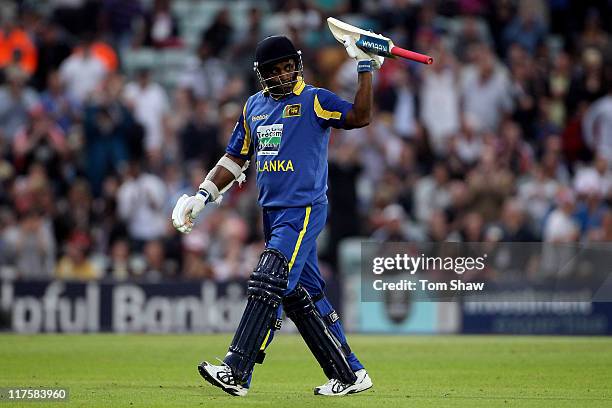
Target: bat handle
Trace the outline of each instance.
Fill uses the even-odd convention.
[[[427,55],[421,54],[395,46],[390,50],[393,55],[401,57],[428,65],[433,63],[433,58]]]

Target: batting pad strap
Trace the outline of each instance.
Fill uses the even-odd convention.
[[[259,351],[255,359],[255,363],[258,364],[263,364],[264,358],[265,360],[266,353],[263,351]]]
[[[255,358],[255,363],[258,364],[263,364],[266,355],[265,350],[265,348],[268,344],[268,338],[266,338],[266,339],[260,350]],[[282,319],[277,318],[275,322],[274,323],[272,330],[280,330],[282,325]]]
[[[218,188],[210,179],[206,179],[200,184],[199,189],[208,192],[210,195],[210,200],[215,202],[220,195],[220,193]]]
[[[324,316],[323,317],[324,320],[329,327],[339,320],[339,316],[337,312],[334,310],[331,311],[331,312]]]
[[[341,348],[344,353],[347,357],[351,355],[352,351],[348,343],[343,343],[341,346]]]
[[[316,303],[323,299],[325,296],[326,295],[322,292],[319,293],[314,295],[311,295],[311,300],[312,298],[313,303]]]

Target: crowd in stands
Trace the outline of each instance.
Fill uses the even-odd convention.
[[[221,206],[209,205],[191,234],[183,236],[173,229],[169,216],[179,195],[194,193],[208,171],[221,156],[247,97],[259,89],[251,65],[256,42],[272,34],[287,34],[303,52],[306,83],[328,88],[351,102],[357,81],[356,64],[328,32],[326,16],[333,16],[390,36],[396,44],[434,56],[431,67],[403,60],[387,60],[375,77],[375,112],[370,126],[350,131],[333,130],[329,158],[329,217],[319,248],[324,274],[338,273],[338,244],[348,236],[381,241],[435,241],[604,242],[612,240],[612,16],[607,1],[584,2],[531,0],[381,0],[200,1],[184,0],[53,0],[45,1],[4,1],[0,6],[0,267],[22,278],[105,279],[155,281],[170,279],[214,279],[220,281],[249,276],[264,246],[254,170],[250,167],[246,183],[226,194]],[[173,52],[183,56],[171,73],[158,62]],[[192,14],[197,10],[210,18],[194,35]],[[154,59],[134,64],[133,57],[147,51]]]

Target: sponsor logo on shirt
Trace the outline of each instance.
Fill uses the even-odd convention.
[[[263,114],[259,115],[253,115],[251,119],[252,122],[263,120],[267,119],[269,116],[269,114]]]
[[[283,118],[292,117],[297,117],[301,116],[301,104],[294,104],[290,105],[286,105],[283,111],[283,115],[282,116]]]
[[[257,127],[257,136],[258,142],[257,151],[257,155],[266,156],[274,156],[278,155],[282,138],[283,130],[283,124],[273,124],[271,125],[262,125]]]

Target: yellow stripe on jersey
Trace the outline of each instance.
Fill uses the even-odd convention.
[[[245,135],[242,148],[240,153],[243,155],[248,155],[250,146],[250,141],[251,137],[246,114],[247,103],[245,103],[243,110],[243,124],[245,131]]]
[[[309,218],[311,211],[311,207],[309,206],[307,207],[306,208],[306,213],[304,221],[302,230],[300,232],[290,261],[288,267],[289,271],[291,270],[297,256],[303,237],[305,234],[309,220]]]
[[[342,114],[341,112],[337,111],[330,111],[323,109],[323,108],[320,103],[317,95],[315,95],[314,102],[314,108],[315,112],[318,117],[326,120],[333,119],[340,119]]]

